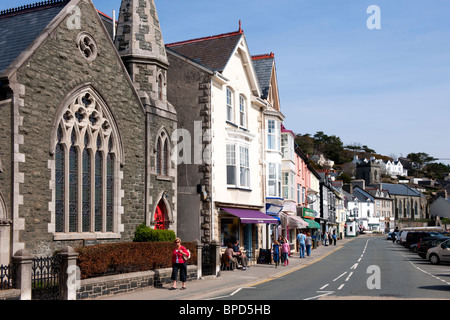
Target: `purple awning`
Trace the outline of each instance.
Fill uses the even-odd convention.
[[[278,224],[278,220],[257,210],[244,209],[228,208],[220,208],[230,214],[235,215],[233,216],[239,217],[242,223],[253,224]]]

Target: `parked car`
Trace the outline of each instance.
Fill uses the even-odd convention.
[[[442,262],[450,262],[450,240],[448,240],[435,247],[428,250],[426,256],[427,260],[429,260],[431,264],[438,264]]]
[[[450,237],[436,236],[438,237],[434,237],[426,238],[422,241],[417,244],[417,248],[416,251],[421,258],[425,259],[426,257],[427,251],[431,248],[433,248],[450,239]]]
[[[431,232],[423,231],[409,231],[406,236],[404,244],[405,247],[410,249],[411,250],[410,246],[413,245],[417,244],[423,239],[428,237],[437,236],[441,235],[437,232],[429,231]]]

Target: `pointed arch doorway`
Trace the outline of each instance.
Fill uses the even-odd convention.
[[[168,230],[169,228],[169,220],[167,208],[165,202],[161,199],[156,208],[154,215],[155,226],[155,230]]]

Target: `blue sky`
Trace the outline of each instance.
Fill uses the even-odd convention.
[[[287,128],[301,134],[323,131],[327,134],[340,136],[345,144],[357,143],[368,146],[381,154],[403,156],[411,152],[425,152],[438,158],[450,158],[450,145],[447,135],[450,125],[450,1],[446,0],[347,0],[343,1],[329,0],[239,0],[216,1],[206,0],[155,0],[165,43],[234,31],[238,29],[238,21],[242,19],[242,25],[252,54],[275,52],[282,109],[286,117],[285,124]],[[377,5],[381,11],[381,30],[368,30],[366,23],[371,14],[366,12],[370,5]],[[98,9],[111,16],[113,10],[119,11],[121,0],[92,0]],[[0,10],[34,2],[29,0],[0,0]]]

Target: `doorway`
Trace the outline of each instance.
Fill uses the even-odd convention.
[[[155,226],[155,230],[168,230],[169,226],[169,220],[167,212],[167,208],[165,202],[161,199],[156,208],[154,216]]]

